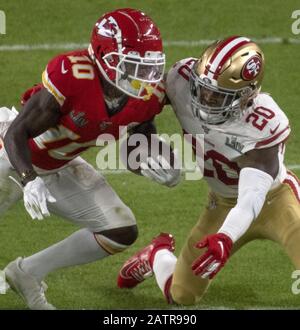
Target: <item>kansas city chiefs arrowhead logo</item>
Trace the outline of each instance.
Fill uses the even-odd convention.
[[[117,21],[111,16],[107,18],[109,19],[104,18],[101,22],[95,24],[97,25],[98,31],[97,33],[105,37],[114,37],[117,33],[119,29],[119,27]]]
[[[261,70],[262,64],[261,58],[259,56],[255,55],[256,56],[251,57],[244,65],[241,72],[241,75],[244,80],[251,80],[255,78],[259,74]]]

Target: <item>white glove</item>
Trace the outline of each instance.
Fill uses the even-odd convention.
[[[147,161],[140,164],[141,170],[142,175],[151,179],[163,185],[170,187],[177,185],[179,182],[181,173],[180,169],[172,168],[168,161],[162,156],[158,155],[155,159],[151,157],[147,157]],[[174,150],[175,161],[176,163],[177,154]]]
[[[9,288],[9,286],[6,280],[5,272],[2,270],[0,270],[0,294],[6,294],[6,293]]]
[[[57,201],[51,194],[46,186],[44,182],[40,177],[36,177],[35,179],[31,181],[26,184],[23,190],[24,196],[24,205],[27,211],[33,219],[43,220],[44,216],[50,216],[47,206],[47,201],[53,203]]]
[[[0,107],[0,136],[3,138],[12,122],[16,117],[18,113],[14,107],[11,109],[4,107]]]

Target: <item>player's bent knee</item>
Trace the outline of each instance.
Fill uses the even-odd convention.
[[[130,208],[124,205],[121,207],[115,207],[114,209],[115,213],[119,216],[122,222],[122,226],[123,225],[126,223],[127,226],[131,226],[136,225],[136,219],[133,213]]]
[[[131,225],[133,226],[128,226],[119,228],[115,228],[101,233],[110,239],[121,244],[128,246],[132,245],[136,240],[138,236],[138,230],[136,225]]]
[[[130,208],[123,204],[124,205],[120,205],[114,206],[104,212],[105,218],[106,218],[108,223],[109,223],[108,229],[115,229],[132,226],[136,225],[136,220],[134,215]]]
[[[129,226],[120,228],[116,228],[100,232],[101,233],[95,233],[95,238],[101,247],[102,247],[111,254],[115,254],[123,251],[129,247],[130,245],[134,243],[137,238],[138,234],[137,225],[132,225],[134,226]]]
[[[171,290],[171,295],[173,302],[179,305],[184,305],[188,306],[189,305],[193,305],[200,300],[200,298],[196,296],[195,295],[195,294],[189,291],[185,288],[181,286],[177,285],[172,285]]]

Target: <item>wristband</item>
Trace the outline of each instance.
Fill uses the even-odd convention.
[[[37,173],[32,169],[33,170],[28,170],[24,172],[23,172],[20,174],[21,180],[22,185],[25,186],[27,182],[33,180],[37,177]]]

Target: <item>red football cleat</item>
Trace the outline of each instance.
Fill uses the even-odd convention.
[[[162,249],[167,249],[172,252],[175,250],[175,241],[174,237],[170,234],[166,233],[162,233],[154,238],[150,244],[138,252],[132,257],[125,262],[120,271],[118,276],[117,283],[118,287],[123,288],[132,288],[144,281],[147,278],[153,275],[153,263],[156,252]]]

